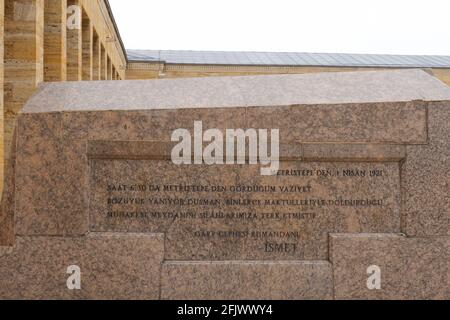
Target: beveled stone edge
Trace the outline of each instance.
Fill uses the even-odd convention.
[[[395,144],[369,144],[335,143],[311,143],[291,142],[280,144],[280,161],[335,162],[400,162],[406,158],[407,153],[405,145]],[[176,143],[169,141],[150,141],[88,140],[87,143],[87,155],[88,159],[101,160],[99,159],[122,160],[170,160],[171,156],[171,150]],[[245,160],[249,160],[248,155]]]
[[[177,144],[176,142],[157,140],[147,140],[143,141],[131,140],[127,141],[121,140],[87,140],[87,155],[88,159],[94,159],[98,160],[103,159],[110,159],[123,160],[127,159],[132,160],[170,160],[172,148]],[[302,145],[298,143],[285,143],[280,146],[280,156],[281,160],[302,160]],[[248,154],[244,160],[248,161],[249,159]],[[241,160],[238,156],[236,160]]]
[[[162,233],[152,232],[147,233],[139,232],[94,232],[90,231],[84,236],[87,238],[92,239],[106,237],[118,237],[125,238],[134,237],[155,238],[162,238],[164,241],[165,235],[166,234]],[[69,237],[63,236],[59,237],[62,238],[67,238]],[[75,237],[78,238],[82,238],[83,236],[79,237]],[[36,237],[34,236],[28,236],[31,237]],[[46,236],[41,236],[44,237],[48,237]]]
[[[278,261],[274,260],[237,260],[215,261],[208,260],[202,261],[192,261],[164,260],[162,265],[181,266],[195,266],[204,265],[227,266],[241,265],[250,266],[256,265],[261,266],[266,266],[289,265],[303,265],[307,266],[311,265],[326,266],[332,266],[329,260],[282,260]]]
[[[431,100],[417,99],[405,100],[388,101],[381,100],[377,101],[356,102],[352,101],[344,102],[335,102],[293,103],[266,105],[263,104],[255,105],[254,104],[221,106],[207,105],[186,105],[182,107],[175,107],[165,106],[154,108],[148,108],[140,107],[131,109],[129,108],[118,108],[90,109],[56,110],[42,111],[20,110],[18,113],[19,116],[52,114],[71,115],[81,113],[93,113],[126,112],[135,112],[139,113],[144,112],[161,112],[168,111],[191,110],[212,110],[216,111],[245,110],[272,108],[286,108],[324,106],[330,107],[337,106],[349,106],[368,105],[387,104],[391,105],[400,104],[404,105],[414,103],[414,104],[418,103],[427,106],[433,103],[442,103],[449,102],[450,100],[444,99],[435,99]]]
[[[122,238],[137,237],[160,238],[164,239],[165,235],[164,233],[151,232],[147,233],[139,232],[95,232],[91,231],[87,233],[79,235],[42,235],[36,234],[38,235],[16,235],[17,238],[26,239],[54,239],[58,240],[65,239],[63,240],[76,239],[93,239],[110,237],[111,238]],[[0,248],[14,248],[14,246],[0,246]]]

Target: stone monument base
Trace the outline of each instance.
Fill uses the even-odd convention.
[[[450,88],[420,70],[352,73],[89,83],[48,83],[27,103],[18,120],[0,219],[0,299],[110,299],[225,300],[376,299],[450,299]],[[273,176],[261,175],[261,164],[210,165],[178,164],[171,161],[172,133],[179,128],[192,129],[200,120],[204,129],[278,129],[280,137],[279,167]]]
[[[177,300],[259,300],[354,299],[449,299],[450,278],[448,277],[450,244],[449,238],[418,238],[410,239],[400,235],[388,234],[330,234],[330,260],[325,261],[164,261],[164,236],[160,234],[99,234],[76,238],[56,237],[18,237],[14,248],[0,248],[0,271],[2,275],[1,299],[131,299],[154,300],[158,299]],[[366,271],[368,263],[376,261],[381,269],[385,270],[381,290],[369,291],[365,285],[368,277]],[[75,264],[81,268],[82,290],[68,290],[66,285],[67,267]]]

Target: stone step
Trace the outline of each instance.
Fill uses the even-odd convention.
[[[211,262],[200,261],[196,262],[180,261],[165,261],[162,266],[161,299],[174,300],[268,300],[280,300],[333,299],[332,265],[326,261],[233,261]]]
[[[97,233],[81,237],[17,237],[15,247],[0,247],[0,299],[158,299],[160,292],[160,268],[163,260],[164,246],[164,236],[159,234],[123,234]],[[67,281],[71,274],[67,273],[69,266],[79,266],[81,273],[81,290],[68,290]]]
[[[234,300],[245,299],[265,300],[270,299],[292,300],[312,299],[450,299],[450,237],[409,238],[396,234],[331,234],[329,238],[330,244],[330,261],[164,261],[164,234],[108,233],[92,233],[81,237],[17,237],[15,247],[0,247],[0,299],[172,299],[203,300],[226,299]],[[79,266],[81,273],[81,290],[68,290],[67,281],[71,275],[67,273],[70,266]],[[372,287],[378,281],[374,277],[379,272],[380,288]]]
[[[397,300],[450,299],[450,237],[437,237],[409,238],[401,235],[391,234],[335,234],[330,236],[330,260],[333,266],[335,299],[392,299]],[[373,286],[377,282],[374,277],[378,277],[380,285],[379,289]],[[368,286],[368,281],[370,282],[372,290]]]

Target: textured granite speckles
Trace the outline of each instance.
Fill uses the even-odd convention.
[[[250,299],[265,300],[293,300],[332,299],[333,295],[331,265],[327,262],[253,262],[249,261],[219,262],[208,262],[164,262],[162,269],[161,298],[168,300],[246,300]]]
[[[340,162],[365,162],[400,162],[406,158],[406,147],[403,145],[388,145],[366,144],[303,144],[302,149],[303,153],[302,160],[307,161],[327,161],[331,162],[335,161]]]
[[[15,214],[16,234],[21,235],[82,235],[88,231],[88,225],[86,183],[87,158],[86,153],[86,141],[64,139],[62,133],[62,123],[61,114],[21,114],[18,121],[16,176],[16,210]]]
[[[186,109],[134,111],[114,111],[62,113],[62,127],[65,139],[114,140],[169,140],[174,129],[183,128],[191,129],[195,120],[202,120],[205,130],[211,128],[223,129],[244,128],[257,128],[280,129],[280,140],[285,143],[294,141],[305,142],[382,143],[411,143],[418,144],[427,142],[426,125],[426,109],[423,103],[415,102],[405,103],[326,105],[303,105],[276,107],[243,108],[239,106],[235,108]]]
[[[210,79],[197,78],[193,79],[183,79],[132,81],[98,81],[91,82],[51,83],[40,84],[39,93],[33,96],[25,107],[23,112],[51,112],[72,111],[133,110],[166,109],[176,108],[180,106],[190,108],[200,108],[233,107],[239,105],[244,105],[245,101],[235,86],[231,85],[227,78],[218,78]],[[55,91],[59,92],[58,96],[50,93]]]
[[[400,232],[400,212],[399,163],[307,163],[296,161],[281,162],[281,171],[303,172],[306,176],[288,176],[266,177],[260,176],[258,166],[175,166],[170,161],[152,160],[119,160],[98,159],[90,161],[90,218],[92,231],[155,232],[166,234],[166,259],[177,260],[274,260],[327,259],[327,236],[329,232]],[[209,188],[205,191],[167,191],[165,186],[195,186]],[[240,191],[234,187],[273,187],[274,191]],[[340,199],[357,201],[368,200],[377,202],[372,205],[341,204]],[[268,245],[288,245],[287,250],[274,250]],[[370,170],[379,170],[384,176],[369,177]],[[363,172],[366,176],[353,176],[353,172]],[[215,187],[225,187],[225,190],[214,190]],[[301,187],[297,193],[291,187]],[[263,237],[264,231],[272,235]],[[239,205],[230,201],[242,201]],[[266,204],[267,199],[275,202]],[[327,204],[318,204],[323,200]]]
[[[170,141],[171,135],[175,129],[184,128],[191,130],[194,124],[194,121],[201,120],[205,129],[208,128],[214,128],[223,130],[227,128],[246,128],[245,115],[246,111],[244,108],[216,109],[187,109],[165,110],[127,111],[78,112],[72,113],[63,113],[63,123],[64,137],[71,139],[108,140],[157,140]]]
[[[271,106],[297,104],[326,104],[380,102],[423,100],[450,100],[450,90],[448,86],[421,70],[392,70],[390,71],[346,72],[336,73],[323,73],[296,75],[274,76],[258,76],[246,81],[244,79],[234,82],[240,89],[246,101],[249,106]]]
[[[368,234],[348,235],[330,235],[330,260],[333,265],[335,293],[335,299],[446,299],[450,299],[450,237],[408,238],[399,235],[379,234]],[[368,275],[367,270],[373,264],[381,268],[381,290],[368,290],[367,285]]]
[[[411,236],[428,236],[445,235],[450,236],[450,122],[450,101],[430,103],[428,112],[429,144],[425,146],[407,146],[407,159],[402,168],[402,188],[404,192],[405,220],[403,228],[405,233]]]
[[[353,143],[357,142],[376,143],[405,143],[422,144],[427,142],[426,121],[426,108],[423,102],[410,102],[406,103],[396,102],[398,103],[354,104],[324,105],[296,105],[285,107],[248,108],[247,117],[247,126],[261,128],[280,128],[280,141],[317,142],[330,142]]]
[[[94,140],[119,141],[169,141],[172,130],[182,127],[192,129],[194,120],[202,120],[205,128],[246,128],[250,111],[243,108],[234,109],[196,109],[132,111],[113,111],[77,113],[22,114],[19,119],[18,153],[16,175],[18,183],[16,197],[16,211],[17,235],[80,235],[86,233],[88,229],[87,201],[89,197],[87,185],[87,174],[88,166],[87,149],[88,141]],[[348,111],[354,110],[351,119],[361,117],[362,124],[352,120],[347,127],[340,124],[332,130],[326,127],[332,125],[332,119],[326,117],[319,121],[311,115],[312,110],[307,107],[298,107],[291,117],[282,117],[277,112],[272,116],[279,119],[294,118],[302,114],[314,124],[311,128],[316,128],[318,132],[313,140],[318,140],[329,143],[339,139],[360,142],[378,140],[377,136],[381,131],[383,135],[393,132],[377,126],[373,127],[368,135],[354,133],[371,127],[372,119],[364,116],[364,111],[358,105],[348,106],[325,106],[337,108],[332,114],[337,115],[341,113],[341,107]],[[413,103],[393,105],[379,105],[377,110],[381,113],[389,115],[392,110],[406,108],[411,111],[411,117],[401,114],[401,119],[409,119],[396,127],[399,133],[389,137],[397,143],[407,140],[422,141],[427,136],[423,133],[425,108],[422,104]],[[293,132],[282,140],[282,157],[300,159],[302,149],[307,151],[310,156],[327,158],[322,147],[298,146],[298,140],[302,125],[291,123]],[[382,146],[370,150],[366,147],[350,147],[353,154],[350,161],[380,160],[373,157],[380,151],[384,158],[380,161],[386,161],[394,147]],[[256,116],[256,108],[253,108],[254,117],[260,119],[251,125],[270,128],[272,124],[264,114],[267,108],[258,108],[260,115]],[[306,129],[305,138],[314,135],[312,129]],[[278,124],[283,126],[282,132],[288,132],[289,124]],[[417,126],[417,135],[411,133],[410,126]],[[285,150],[288,145],[297,146],[290,152]],[[342,130],[340,138],[335,135]],[[322,155],[315,152],[321,148]],[[392,160],[398,161],[396,153]],[[345,150],[339,154],[344,157]],[[285,107],[289,110],[296,107]],[[278,108],[270,108],[273,112]]]
[[[224,108],[240,106],[273,106],[305,104],[371,103],[422,100],[450,100],[450,88],[422,70],[393,70],[389,71],[351,72],[293,75],[282,75],[235,77],[223,77],[134,81],[105,81],[93,82],[49,83],[41,85],[39,92],[31,98],[23,110],[27,113],[73,111],[128,110],[170,109],[185,108]]]
[[[279,151],[280,160],[286,161],[331,162],[400,162],[406,158],[406,145],[359,144],[347,144],[325,143],[321,144],[283,143],[280,142]],[[150,159],[169,160],[171,156],[171,152],[176,142],[162,141],[136,141],[88,140],[88,158],[93,159]]]
[[[18,237],[15,248],[0,248],[0,299],[139,299],[146,300],[159,298],[160,269],[163,258],[164,243],[163,235],[121,234],[91,234],[85,237]],[[81,290],[68,290],[66,283],[68,277],[67,268],[72,265],[78,265],[81,269]]]
[[[62,122],[63,138],[68,139],[115,140],[168,140],[173,130],[179,128],[192,128],[194,120],[202,120],[205,128],[279,128],[281,132],[281,140],[286,143],[290,141],[313,142],[361,142],[376,143],[380,142],[395,143],[423,143],[427,142],[426,127],[426,114],[425,107],[420,103],[392,103],[390,104],[330,105],[299,106],[263,108],[189,109],[134,111],[67,113],[62,114]]]
[[[88,149],[87,154],[89,159],[162,159],[170,160],[172,149],[176,143],[165,141],[116,141],[92,140],[88,142]]]

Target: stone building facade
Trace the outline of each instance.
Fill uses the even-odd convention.
[[[0,129],[2,133],[0,141],[0,191],[3,187],[4,165],[8,161],[16,118],[18,113],[40,83],[44,81],[116,80],[124,79],[127,60],[122,42],[107,0],[0,0]]]
[[[153,62],[129,61],[126,72],[127,80],[148,79],[183,78],[217,76],[231,76],[254,75],[287,74],[300,74],[330,72],[347,72],[358,71],[385,70],[388,68],[366,67],[322,67],[300,66],[236,66],[194,64],[190,65],[178,64],[167,64],[163,62]],[[422,68],[438,78],[445,83],[450,85],[450,68]]]
[[[450,86],[450,57],[446,56],[383,55],[377,54],[341,54],[278,52],[232,52],[200,51],[154,50],[129,50],[126,74],[126,79],[152,79],[190,77],[227,76],[286,74],[295,74],[382,70],[419,68],[438,78]]]

